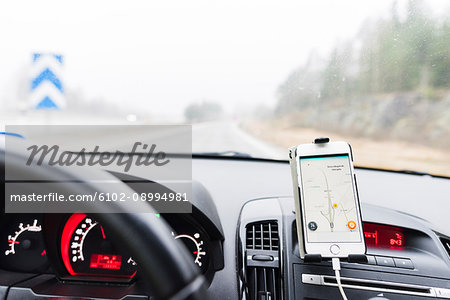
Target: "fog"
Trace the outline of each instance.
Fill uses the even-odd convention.
[[[3,108],[15,108],[17,102],[23,101],[24,95],[20,93],[34,52],[64,54],[64,83],[67,93],[76,94],[81,100],[90,102],[99,100],[129,111],[147,112],[153,116],[181,116],[186,106],[191,102],[204,99],[220,102],[226,111],[232,112],[259,104],[270,106],[275,104],[275,92],[280,83],[312,53],[319,55],[328,53],[333,45],[357,34],[358,29],[365,20],[382,17],[392,6],[392,1],[325,0],[319,1],[254,1],[75,1],[71,2],[53,1],[5,1],[0,4],[0,37],[2,42],[0,60],[0,102]],[[444,0],[431,2],[432,8],[437,11],[448,11],[449,4]],[[399,1],[402,6],[407,1]]]

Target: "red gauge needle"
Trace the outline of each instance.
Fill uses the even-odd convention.
[[[100,226],[102,234],[103,239],[106,239],[106,237],[102,226]]]
[[[193,254],[198,254],[198,251],[194,251]]]
[[[21,242],[18,241],[8,240],[8,243],[18,244]]]

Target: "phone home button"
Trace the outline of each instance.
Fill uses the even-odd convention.
[[[338,245],[334,244],[330,246],[330,252],[334,255],[336,255],[340,253],[340,247]]]

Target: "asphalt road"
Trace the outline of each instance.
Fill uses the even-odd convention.
[[[188,128],[164,126],[151,128],[138,125],[117,127],[105,126],[100,124],[87,126],[55,125],[47,127],[31,126],[16,127],[8,129],[21,133],[29,141],[38,141],[42,144],[52,145],[56,144],[71,150],[77,150],[81,145],[87,149],[91,149],[98,145],[104,150],[111,150],[130,151],[132,146],[136,142],[155,143],[169,152],[178,152],[189,153],[192,142],[192,153],[218,152],[235,151],[245,153],[255,157],[282,159],[287,159],[287,150],[270,144],[251,135],[241,129],[237,122],[227,121],[219,121],[215,122],[192,124],[192,140],[191,140]]]
[[[193,125],[192,130],[192,149],[193,153],[200,152],[213,152],[236,151],[249,154],[254,157],[272,158],[279,159],[287,159],[288,150],[272,145],[253,136],[240,129],[237,123],[224,121],[222,122],[213,122],[197,124]]]

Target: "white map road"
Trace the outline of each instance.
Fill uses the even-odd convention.
[[[334,237],[333,233],[347,233],[345,240],[352,241],[359,238],[356,228],[358,224],[355,206],[355,199],[353,195],[353,188],[349,164],[348,160],[348,156],[336,156],[332,157],[325,157],[301,159],[301,171],[304,183],[303,188],[303,193],[305,200],[305,211],[309,232],[310,241],[316,240],[320,240],[319,235],[324,239],[325,236],[329,238]]]

